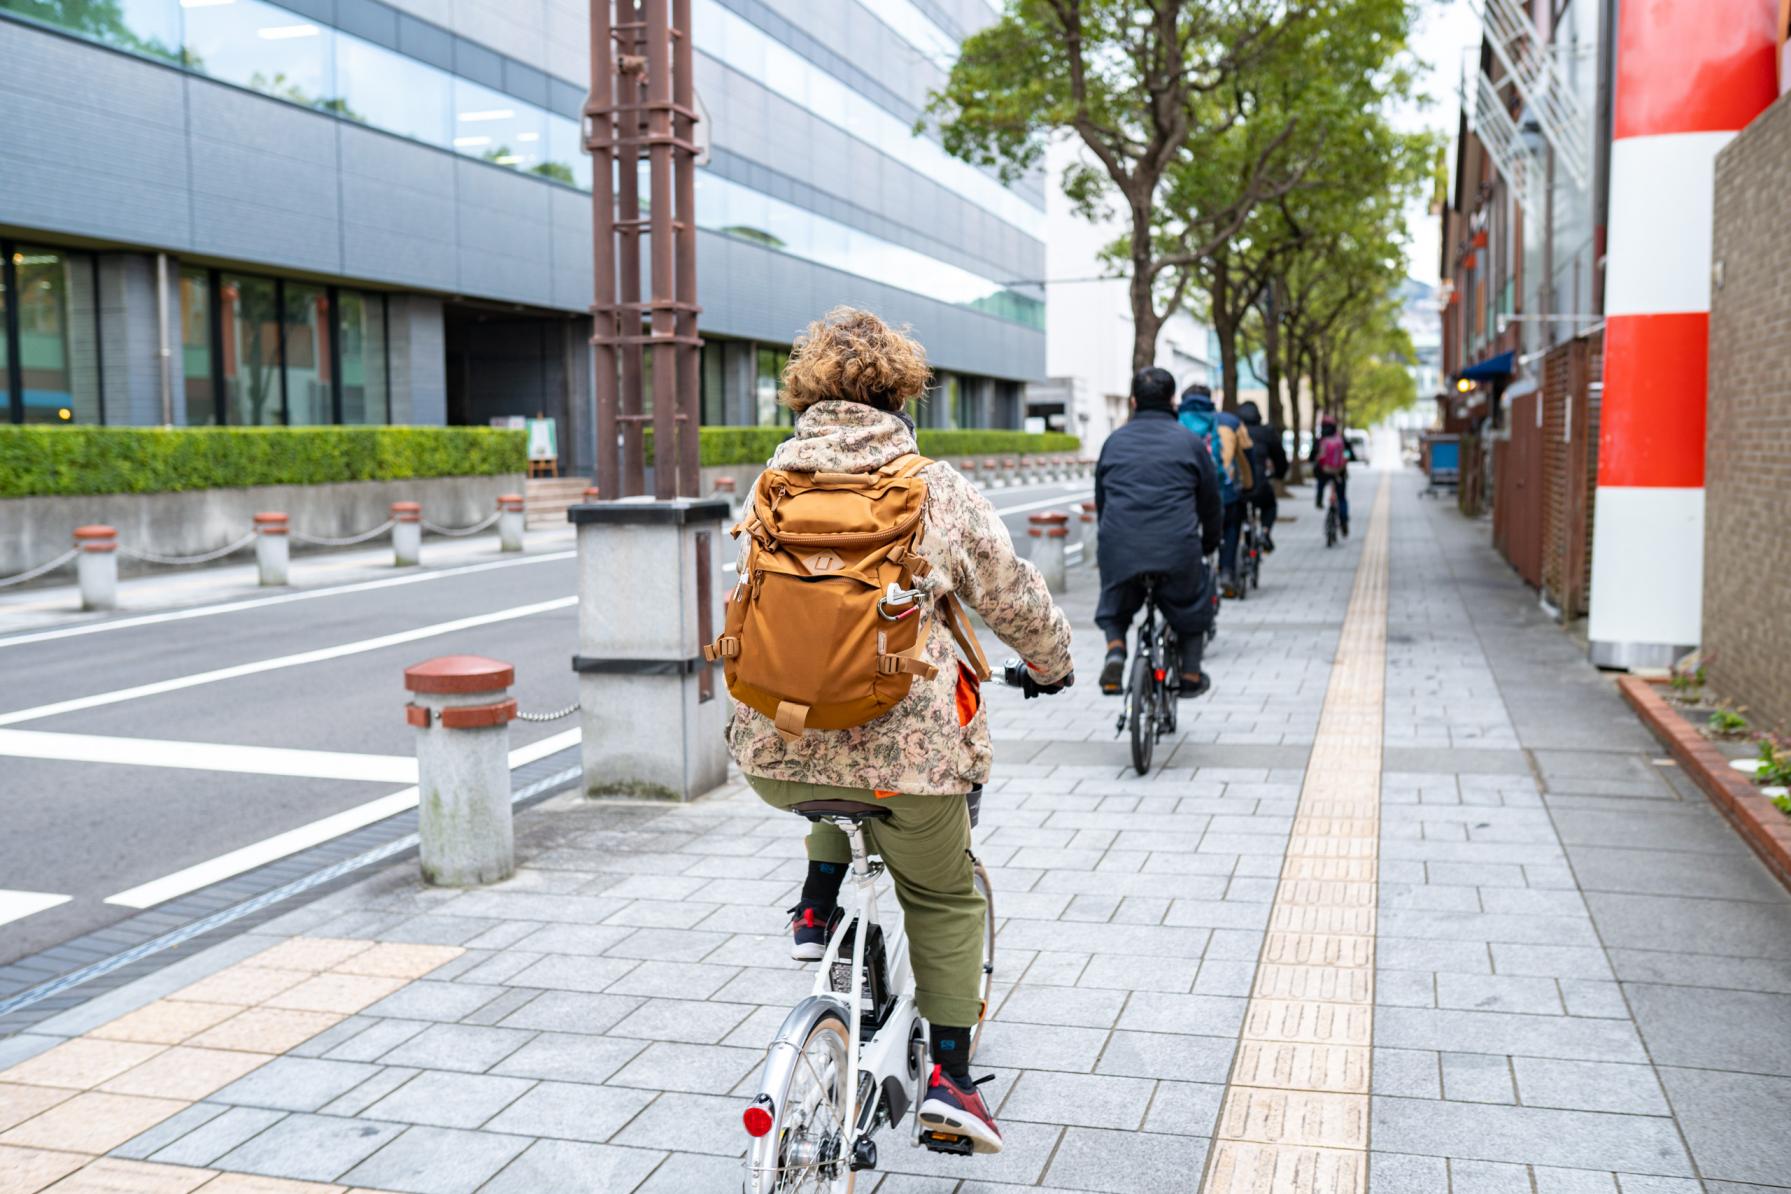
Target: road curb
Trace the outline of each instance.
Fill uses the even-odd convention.
[[[1617,679],[1618,690],[1652,732],[1667,746],[1672,755],[1784,886],[1791,890],[1791,822],[1753,783],[1729,765],[1729,759],[1674,710],[1660,694],[1658,682],[1627,675]]]

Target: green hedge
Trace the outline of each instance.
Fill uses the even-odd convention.
[[[1021,431],[995,430],[939,430],[922,428],[918,431],[919,451],[933,458],[997,456],[1027,454],[1067,454],[1079,451],[1078,437],[1059,433],[1032,434]],[[706,426],[699,430],[699,458],[703,466],[747,464],[763,464],[792,432],[788,427],[752,427]],[[648,461],[652,461],[652,431],[647,427]]]
[[[0,426],[0,497],[162,492],[250,486],[520,473],[527,470],[524,432],[468,427],[129,428]]]

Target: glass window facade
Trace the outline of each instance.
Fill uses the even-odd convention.
[[[10,422],[102,424],[105,420],[97,327],[97,298],[92,255],[0,240],[0,396]]]
[[[182,269],[178,281],[181,358],[186,424],[196,426],[209,426],[218,423],[218,393],[215,370],[213,324],[214,307],[209,272],[202,270]]]
[[[286,423],[293,426],[334,423],[334,391],[331,342],[333,338],[327,292],[322,287],[286,282],[282,288],[282,342]]]
[[[218,297],[221,317],[224,386],[227,400],[227,423],[238,426],[270,426],[283,424],[284,414],[279,363],[281,331],[274,279],[225,274],[221,279]]]
[[[449,146],[453,81],[445,72],[380,46],[346,34],[336,34],[337,112],[346,118],[439,147]]]
[[[212,77],[304,106],[327,111],[340,110],[334,87],[334,30],[280,7],[257,0],[191,3],[181,5],[184,20],[183,61],[188,67]]]
[[[390,421],[390,407],[385,300],[381,295],[342,290],[337,293],[336,314],[341,406],[340,422],[354,425],[383,424]]]

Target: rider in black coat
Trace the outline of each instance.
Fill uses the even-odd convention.
[[[1216,469],[1204,444],[1176,420],[1174,378],[1163,369],[1140,370],[1132,382],[1133,418],[1105,439],[1095,472],[1095,500],[1099,525],[1098,557],[1102,588],[1094,620],[1106,636],[1109,651],[1101,675],[1102,691],[1119,692],[1124,674],[1127,631],[1144,601],[1143,576],[1157,573],[1156,605],[1181,638],[1182,696],[1197,696],[1211,685],[1199,668],[1206,634],[1215,617],[1214,582],[1204,560],[1220,547],[1222,510]]]
[[[1260,410],[1254,401],[1243,401],[1238,408],[1238,418],[1246,425],[1252,444],[1251,455],[1256,487],[1246,498],[1260,511],[1264,550],[1271,553],[1274,549],[1271,532],[1278,516],[1278,501],[1273,481],[1285,478],[1289,470],[1289,463],[1283,443],[1283,430],[1277,425],[1263,420]]]

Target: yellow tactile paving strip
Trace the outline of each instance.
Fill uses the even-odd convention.
[[[278,945],[0,1072],[0,1194],[344,1194],[344,1187],[112,1158],[103,1155],[296,1046],[464,953],[459,947],[300,937]]]
[[[1207,1194],[1364,1194],[1366,1184],[1374,983],[1382,726],[1385,678],[1390,486],[1384,479],[1377,492],[1246,1015],[1241,1040],[1222,1104],[1203,1186]]]

